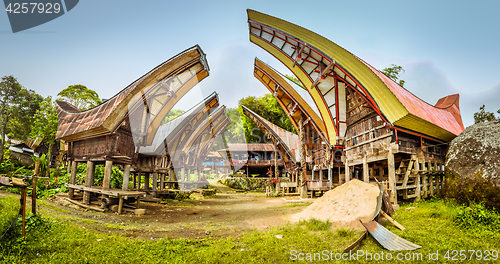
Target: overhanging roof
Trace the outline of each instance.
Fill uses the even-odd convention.
[[[345,133],[345,114],[342,104],[345,100],[342,96],[342,90],[349,87],[363,97],[369,105],[388,123],[443,140],[450,141],[464,129],[461,121],[455,118],[458,104],[453,107],[444,109],[431,106],[415,96],[363,61],[338,45],[315,33],[289,22],[251,10],[247,10],[250,33],[250,41],[261,47],[273,55],[291,70],[308,90],[319,109],[327,131],[327,135],[332,145],[337,138]]]
[[[151,143],[163,118],[173,106],[179,100],[195,85],[203,79],[208,76],[209,68],[204,54],[200,47],[197,45],[184,51],[158,66],[131,84],[116,95],[102,104],[86,111],[82,112],[67,102],[57,101],[56,105],[59,119],[59,124],[56,138],[70,141],[100,135],[112,133],[125,119],[129,118],[134,139],[138,145],[147,145]]]
[[[299,136],[295,134],[285,130],[273,124],[254,112],[242,105],[243,113],[251,119],[265,134],[270,136],[272,141],[273,141],[284,158],[286,163],[290,159],[294,163],[300,160],[300,143]]]

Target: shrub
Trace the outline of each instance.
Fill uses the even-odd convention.
[[[494,211],[488,209],[482,202],[478,204],[472,204],[469,206],[464,206],[460,207],[455,217],[454,222],[460,227],[464,229],[471,230],[481,230],[500,231],[500,214]]]

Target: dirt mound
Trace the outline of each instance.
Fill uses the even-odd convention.
[[[371,221],[376,209],[377,201],[380,192],[378,186],[372,184],[368,184],[358,180],[354,179],[334,189],[327,192],[321,197],[303,211],[297,214],[291,216],[291,221],[296,222],[303,220],[308,220],[313,218],[324,221],[329,220],[332,224],[332,229],[337,229],[342,228],[364,230],[358,219],[367,222]]]
[[[451,142],[447,156],[446,165],[446,170],[445,195],[450,198],[455,198],[459,203],[482,202],[500,212],[500,120],[477,123],[468,127],[457,137]]]

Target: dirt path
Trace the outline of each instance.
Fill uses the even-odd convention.
[[[281,198],[267,198],[264,193],[248,192],[238,192],[220,184],[212,183],[212,186],[218,190],[217,194],[200,200],[193,200],[185,201],[167,200],[165,204],[151,203],[141,203],[141,208],[147,209],[145,215],[141,216],[130,214],[103,213],[83,210],[76,206],[64,201],[61,197],[48,200],[38,200],[38,211],[45,215],[64,221],[71,221],[83,226],[103,232],[111,232],[130,237],[135,237],[145,239],[153,239],[167,236],[173,238],[201,238],[206,236],[205,232],[209,230],[214,237],[236,236],[254,229],[265,230],[264,226],[272,227],[286,224],[290,215],[303,210],[306,206],[295,206],[291,204],[308,204],[313,201],[307,200],[292,203],[285,201]],[[0,191],[0,198],[12,194],[4,191]],[[27,204],[31,208],[30,197]]]

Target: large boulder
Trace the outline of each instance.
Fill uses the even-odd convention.
[[[500,120],[496,120],[477,124],[470,126],[451,142],[447,156],[446,164],[445,185],[445,196],[456,199],[459,203],[467,204],[471,202],[484,202],[487,206],[500,212]]]
[[[326,192],[323,196],[319,198],[300,213],[295,214],[290,217],[291,222],[307,221],[313,219],[324,221],[330,221],[332,224],[332,229],[350,229],[365,230],[359,219],[365,223],[371,221],[375,213],[377,206],[377,202],[380,192],[379,187],[375,184],[366,183],[356,179],[354,179],[332,190]]]

